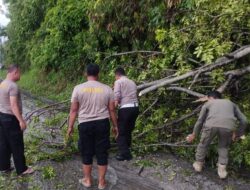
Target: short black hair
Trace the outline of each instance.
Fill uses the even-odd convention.
[[[87,75],[90,76],[94,76],[94,77],[98,76],[100,70],[98,65],[96,64],[88,64],[87,67]]]
[[[216,91],[212,91],[208,93],[207,96],[210,97],[214,98],[215,99],[222,99],[222,94],[220,92]]]
[[[125,76],[126,74],[124,69],[120,67],[118,67],[115,71],[116,76],[117,75],[120,75]]]
[[[7,67],[7,72],[9,73],[13,73],[11,72],[18,70],[16,69],[20,69],[20,66],[16,64],[12,64]]]

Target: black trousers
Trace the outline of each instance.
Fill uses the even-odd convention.
[[[0,113],[0,171],[2,171],[10,169],[11,165],[10,161],[11,157],[11,153],[13,156],[14,164],[18,175],[24,172],[27,168],[24,153],[24,148],[23,133],[20,128],[19,123],[15,116],[8,114]]]
[[[78,142],[80,153],[81,151],[82,159],[82,163],[86,165],[92,165],[94,155],[96,155],[98,165],[103,166],[108,164],[108,150],[110,147],[110,124],[109,119],[101,119],[103,120],[98,120],[87,122],[86,122],[79,124],[78,128],[79,132],[79,144]]]
[[[135,127],[135,123],[137,118],[139,114],[139,108],[137,107],[133,107],[129,108],[122,108],[118,110],[118,126],[119,134],[117,140],[119,151],[121,155],[126,156],[131,154],[130,150],[132,139],[132,131],[133,131]]]

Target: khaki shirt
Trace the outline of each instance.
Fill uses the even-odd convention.
[[[109,118],[110,116],[108,106],[109,108],[109,102],[114,101],[113,93],[111,88],[108,86],[97,81],[88,81],[84,83],[76,86],[73,91],[72,95],[71,102],[78,102],[79,104],[78,119],[79,123]]]
[[[0,112],[3,113],[14,115],[11,108],[10,99],[11,96],[16,96],[18,99],[18,104],[20,112],[22,113],[22,107],[21,94],[19,89],[16,83],[12,81],[5,79],[0,84]]]
[[[114,92],[115,100],[119,102],[120,106],[122,106],[126,104],[137,103],[138,103],[137,92],[137,87],[135,83],[131,80],[124,76],[121,77],[121,78],[115,81],[114,88]]]
[[[216,100],[211,100],[204,104],[202,108],[198,119],[195,125],[194,130],[194,134],[198,135],[203,125],[206,127],[217,127],[226,128],[232,130],[234,130],[236,126],[237,122],[235,121],[239,120],[240,124],[240,133],[242,134],[247,126],[247,119],[243,113],[240,110],[238,106],[229,100],[223,99],[214,99]]]

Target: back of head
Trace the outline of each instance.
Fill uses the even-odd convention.
[[[99,69],[100,70],[98,65],[96,64],[90,64],[88,66],[87,64],[87,69],[86,73],[87,71],[87,76],[90,76],[97,77],[99,73]]]
[[[222,94],[220,92],[216,91],[212,91],[207,94],[208,98],[221,99],[222,99]]]
[[[12,64],[8,66],[7,71],[8,73],[12,73],[19,69],[20,69],[19,65],[15,64]]]
[[[120,67],[118,67],[115,71],[115,75],[121,76],[125,76],[126,74],[124,69]]]

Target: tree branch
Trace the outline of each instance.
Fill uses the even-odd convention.
[[[151,144],[140,146],[135,147],[132,149],[137,149],[141,148],[139,149],[147,147],[162,146],[177,147],[191,147],[193,148],[197,146],[198,145],[188,144],[182,144],[170,143],[162,142],[164,143],[159,143]]]
[[[164,86],[177,82],[196,75],[197,73],[201,73],[201,74],[205,72],[210,71],[217,68],[228,64],[231,63],[236,60],[249,54],[250,52],[250,45],[246,45],[248,46],[243,46],[243,47],[233,52],[222,57],[217,59],[214,63],[203,66],[193,71],[188,72],[182,75],[172,78],[164,80],[160,80],[156,81],[156,83],[149,87],[143,90],[139,93],[139,96],[141,96],[147,93],[157,89]],[[151,85],[153,83],[152,81]]]
[[[158,130],[166,128],[170,126],[175,125],[182,122],[183,121],[194,116],[195,115],[200,111],[201,107],[202,106],[198,106],[197,108],[190,113],[187,114],[181,117],[180,118],[167,123],[163,126],[149,129],[144,131],[136,136],[135,137],[135,138],[139,138],[143,136],[149,132],[153,130]]]
[[[172,77],[176,76],[176,74],[172,75],[171,75],[162,79],[161,79],[154,81],[142,84],[141,84],[137,86],[137,90],[141,90],[151,86],[155,84],[166,80]]]
[[[184,92],[190,95],[200,98],[205,96],[205,95],[198,92],[193,91],[182,87],[169,87],[166,89],[170,90],[174,90]]]
[[[136,51],[123,52],[110,55],[110,56],[105,57],[105,59],[103,60],[105,60],[111,57],[118,56],[127,55],[132,54],[143,53],[156,55],[159,54],[165,55],[164,54],[163,52],[155,51],[140,50],[136,50]]]
[[[152,104],[141,114],[140,113],[140,117],[150,110],[158,101],[160,99],[156,98]]]
[[[229,77],[228,78],[217,90],[217,91],[221,92],[221,93],[225,91],[226,89],[230,84],[234,78],[234,77],[238,77],[244,75],[248,73],[250,73],[250,66],[248,66],[246,67],[241,69],[233,70],[226,72],[225,75]]]
[[[228,78],[217,90],[218,92],[223,93],[227,87],[228,87],[231,82],[233,78],[233,75],[230,74]]]
[[[35,110],[26,114],[25,119],[25,120],[29,120],[35,113],[43,112],[47,109],[49,109],[53,107],[62,105],[69,102],[71,100],[67,100],[53,104],[47,105],[38,109]]]

